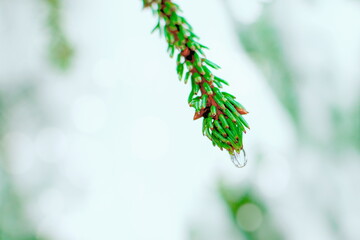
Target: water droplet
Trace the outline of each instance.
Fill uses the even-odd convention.
[[[230,154],[231,160],[235,166],[239,168],[243,168],[247,164],[247,160],[246,153],[244,149],[243,149],[239,152],[241,153],[234,152],[234,154]]]

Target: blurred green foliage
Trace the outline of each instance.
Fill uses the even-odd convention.
[[[74,54],[74,50],[69,42],[66,35],[65,36],[64,30],[62,24],[63,19],[61,13],[61,0],[43,0],[46,4],[48,8],[48,14],[47,23],[50,35],[49,52],[49,58],[53,65],[61,70],[65,70],[69,68],[71,64]]]
[[[300,121],[299,101],[297,92],[296,91],[296,75],[289,63],[284,53],[282,43],[277,30],[273,23],[270,12],[271,5],[265,5],[262,15],[260,16],[258,20],[251,24],[236,24],[240,42],[248,54],[256,63],[258,67],[263,73],[271,88],[272,88],[279,100],[288,112],[292,118],[297,127],[299,127]]]
[[[0,91],[0,240],[43,240],[44,238],[38,235],[32,222],[28,217],[25,208],[26,197],[21,195],[18,190],[10,170],[11,163],[8,160],[6,148],[4,145],[4,137],[7,132],[8,121],[8,117],[10,110],[18,104],[22,104],[22,101],[30,101],[34,94],[32,87],[25,84],[17,88],[15,92],[4,91]],[[74,55],[74,51],[65,34],[62,25],[61,4],[61,0],[43,0],[48,9],[47,24],[50,37],[49,48],[49,59],[53,65],[59,69],[64,70],[69,69]]]
[[[306,137],[311,143],[313,149],[318,152],[334,151],[337,155],[348,148],[355,148],[360,150],[360,91],[357,99],[350,108],[344,109],[344,107],[328,102],[327,106],[330,120],[332,137],[328,139],[326,143],[317,143],[312,140],[309,133],[305,132],[301,122],[302,118],[300,108],[302,101],[297,91],[298,84],[300,80],[294,68],[289,64],[289,60],[284,50],[283,43],[273,19],[272,13],[271,4],[265,4],[262,14],[256,21],[250,24],[242,24],[236,21],[231,9],[229,5],[226,6],[229,14],[238,34],[240,44],[255,63],[259,70],[263,73],[264,77],[284,108],[290,115],[295,127],[297,127],[298,138]],[[280,234],[280,229],[275,226],[266,204],[266,200],[259,196],[254,190],[254,186],[250,184],[248,187],[239,188],[229,187],[220,181],[220,193],[225,204],[229,210],[230,215],[241,236],[247,239],[272,239],[276,240],[285,238]],[[336,217],[336,212],[326,212],[326,217],[334,236],[338,239],[345,239],[342,235],[343,230],[340,225],[340,219]],[[249,231],[243,226],[254,224],[254,215],[259,215],[256,211],[264,215],[262,224],[255,231]],[[253,215],[249,209],[243,218],[239,217],[241,212],[246,212],[240,210],[249,203],[252,207]]]
[[[28,97],[32,95],[26,89],[25,91],[20,88],[13,94],[8,91],[0,91],[0,240],[43,240],[44,238],[39,236],[34,229],[34,226],[31,220],[27,216],[24,203],[26,199],[19,193],[12,175],[10,169],[11,164],[8,160],[6,146],[4,146],[4,138],[7,132],[8,118],[5,116],[8,116],[12,108],[20,101],[25,101],[29,100]]]
[[[332,137],[331,141],[332,147],[335,151],[339,151],[347,147],[353,147],[359,151],[360,151],[360,90],[359,93],[359,100],[355,102],[352,108],[348,109],[344,109],[339,106],[330,106],[331,123],[333,127]]]
[[[350,119],[353,119],[353,122],[351,128],[352,129],[351,134],[351,141],[357,149],[358,150],[360,151],[360,90],[359,92],[359,96],[357,101],[354,106],[353,110],[350,116]]]
[[[20,197],[16,190],[11,176],[6,170],[8,169],[4,165],[4,161],[0,161],[0,227],[0,240],[40,240],[45,239],[37,235],[32,224],[30,219],[27,218],[24,207],[23,202],[24,201],[23,197]],[[4,158],[3,153],[1,158]]]
[[[295,127],[297,127],[299,138],[306,137],[307,141],[319,148],[323,147],[337,151],[344,149],[353,147],[360,151],[360,90],[359,93],[359,99],[356,101],[351,109],[346,109],[329,101],[328,105],[332,135],[332,138],[326,143],[317,143],[312,140],[308,132],[304,132],[304,126],[301,125],[302,120],[301,109],[300,105],[302,101],[299,96],[297,89],[300,81],[296,71],[289,63],[289,59],[286,55],[283,46],[282,40],[273,19],[272,12],[272,4],[265,4],[261,15],[256,21],[251,24],[244,24],[236,23],[239,40],[244,49],[253,60],[261,71],[281,103],[292,118]]]
[[[271,215],[263,199],[257,194],[252,186],[242,187],[231,187],[220,180],[219,189],[220,195],[229,211],[230,217],[241,235],[247,240],[279,240],[284,239],[280,231],[275,224]]]

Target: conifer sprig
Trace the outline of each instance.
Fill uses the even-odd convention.
[[[168,44],[168,51],[171,57],[177,54],[177,65],[176,69],[180,81],[183,80],[186,84],[189,80],[191,84],[191,91],[188,98],[189,105],[195,109],[194,120],[203,118],[202,133],[211,140],[214,146],[218,146],[221,150],[225,149],[232,155],[241,151],[243,147],[243,133],[246,133],[245,128],[249,128],[248,122],[241,116],[248,113],[244,107],[235,100],[235,96],[220,90],[223,84],[228,85],[226,81],[214,75],[210,69],[219,69],[219,66],[205,57],[204,50],[208,48],[198,42],[199,38],[193,31],[192,27],[183,16],[180,15],[181,10],[178,5],[169,0],[143,0],[143,4],[145,8],[151,8],[153,12],[158,18],[158,22],[152,32],[157,30],[164,35]]]

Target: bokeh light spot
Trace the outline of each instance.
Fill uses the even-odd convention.
[[[257,205],[250,203],[248,203],[243,205],[238,209],[237,214],[237,222],[238,224],[243,230],[248,231],[253,231],[257,230],[260,226],[263,220],[263,215],[260,209]]]

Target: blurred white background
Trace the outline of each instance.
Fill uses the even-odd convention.
[[[48,11],[46,1],[12,0],[0,0],[0,58],[1,164],[6,178],[0,186],[0,201],[7,201],[6,181],[11,181],[21,202],[22,215],[26,219],[25,228],[46,239],[67,240],[124,239],[130,240],[189,239],[223,240],[240,239],[270,239],[265,236],[253,238],[241,233],[233,223],[225,204],[218,194],[219,179],[240,190],[246,185],[256,191],[266,205],[274,223],[285,239],[360,239],[359,200],[359,139],[360,129],[359,118],[360,2],[353,0],[261,1],[239,0],[226,1],[214,0],[178,1],[186,17],[209,50],[206,56],[223,67],[217,74],[231,83],[227,88],[251,113],[246,117],[252,129],[243,138],[249,164],[241,170],[233,166],[227,153],[213,147],[210,141],[201,135],[201,121],[192,121],[193,109],[189,108],[186,100],[190,87],[176,80],[175,59],[169,59],[163,37],[150,33],[156,22],[150,11],[142,9],[141,1],[91,0],[61,1],[62,27],[76,54],[68,70],[62,72],[48,62],[48,43],[52,33],[46,23]],[[296,76],[293,86],[297,101],[296,118],[289,111],[261,66],[261,56],[255,56],[241,44],[241,35],[266,13],[278,35],[285,62]],[[5,214],[0,213],[1,225],[5,232],[20,226],[11,227]],[[251,233],[255,229],[241,229]],[[5,206],[1,211],[8,212]]]

